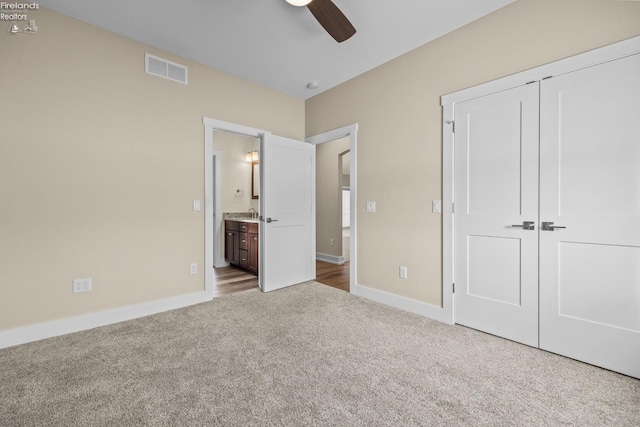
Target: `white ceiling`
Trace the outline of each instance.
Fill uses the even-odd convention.
[[[282,0],[74,0],[48,0],[42,6],[108,30],[294,96],[305,99],[337,85],[504,6],[516,0],[333,0],[358,30],[351,39],[339,44],[329,36],[305,7],[294,7]],[[315,90],[305,88],[310,81],[317,81],[321,86]]]

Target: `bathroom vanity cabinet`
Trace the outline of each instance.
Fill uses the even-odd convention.
[[[256,276],[258,273],[258,252],[259,244],[258,223],[254,221],[232,220],[225,220],[225,258],[229,263],[245,270]]]

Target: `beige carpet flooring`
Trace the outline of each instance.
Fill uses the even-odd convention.
[[[207,303],[105,327],[0,350],[0,426],[495,426],[640,426],[640,381],[466,328],[446,325],[378,304],[320,284],[311,282],[266,294],[253,290],[220,298]]]

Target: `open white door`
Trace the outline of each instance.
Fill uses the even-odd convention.
[[[260,171],[261,175],[260,210],[262,219],[260,274],[261,289],[266,292],[314,279],[315,275],[314,219],[315,215],[315,146],[307,143],[273,135],[265,135],[261,142],[261,156]]]

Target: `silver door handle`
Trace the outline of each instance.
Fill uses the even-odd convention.
[[[556,229],[564,229],[567,227],[565,226],[553,226],[554,222],[542,222],[541,225],[541,229],[545,231],[553,231]]]
[[[269,223],[273,222],[277,222],[278,220],[270,218],[266,218],[266,222]]]
[[[521,224],[511,225],[511,227],[517,227],[522,228],[525,230],[535,230],[535,222],[533,221],[523,221],[523,223]]]

